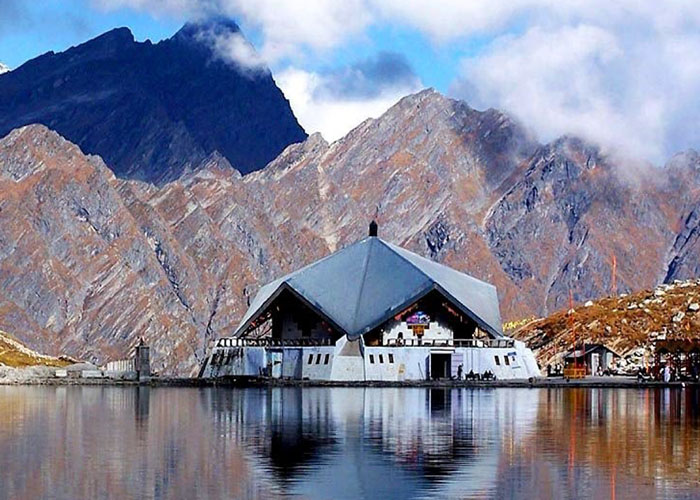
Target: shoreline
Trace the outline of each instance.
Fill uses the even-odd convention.
[[[639,382],[636,377],[590,377],[585,379],[569,380],[559,377],[545,378],[529,380],[523,379],[484,381],[445,380],[427,381],[373,381],[351,382],[248,378],[218,378],[214,379],[192,378],[161,377],[143,381],[104,379],[58,378],[39,378],[31,380],[13,381],[0,381],[0,386],[69,386],[154,387],[214,387],[241,388],[284,387],[317,388],[321,387],[414,388],[590,388],[673,388],[700,387],[700,382],[690,381],[676,381],[672,382],[654,381]]]

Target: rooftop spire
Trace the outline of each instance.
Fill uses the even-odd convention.
[[[370,224],[369,225],[369,236],[372,237],[377,237],[378,235],[378,225],[375,220],[372,220]]]

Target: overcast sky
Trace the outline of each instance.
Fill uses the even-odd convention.
[[[218,13],[237,20],[254,49],[241,39],[225,40],[217,46],[230,59],[252,70],[266,64],[290,101],[297,116],[308,132],[320,131],[329,141],[339,138],[365,118],[378,116],[403,95],[431,86],[448,95],[464,99],[477,109],[495,107],[514,115],[545,142],[563,134],[579,135],[604,147],[660,164],[676,151],[700,147],[700,56],[700,2],[694,0],[401,0],[73,0],[0,0],[0,61],[14,67],[48,50],[60,51],[116,26],[130,26],[138,39],[160,40],[173,34],[184,21]]]

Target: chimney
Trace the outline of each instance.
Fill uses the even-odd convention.
[[[378,224],[373,219],[369,225],[369,236],[372,237],[377,237],[378,235]]]

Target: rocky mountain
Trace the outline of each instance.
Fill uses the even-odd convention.
[[[10,72],[10,68],[4,64],[0,62],[0,74],[2,74]]]
[[[700,155],[694,149],[674,156],[668,164],[668,186],[665,191],[664,195],[675,201],[680,211],[680,216],[676,230],[676,236],[670,251],[671,258],[665,279],[666,282],[693,276],[700,276],[700,224]]]
[[[699,254],[696,213],[700,200],[697,154],[688,152],[675,158],[663,169],[627,164],[578,139],[565,137],[544,146],[533,139],[521,125],[497,110],[478,111],[430,90],[406,97],[379,118],[365,121],[341,140],[328,145],[318,134],[288,147],[263,169],[243,176],[220,154],[212,153],[179,178],[161,186],[115,177],[99,157],[84,155],[79,148],[44,127],[32,126],[13,131],[0,143],[0,326],[42,353],[70,355],[96,363],[124,356],[141,335],[152,345],[156,370],[184,373],[196,366],[209,339],[231,332],[260,284],[366,236],[368,220],[377,217],[383,238],[495,284],[499,289],[504,320],[544,315],[564,307],[571,289],[577,302],[611,293],[612,257],[617,257],[617,292],[649,288],[666,279],[689,277],[696,271]]]
[[[251,286],[302,258],[320,257],[321,246],[314,255],[312,243],[288,230],[287,235],[270,236],[274,224],[246,204],[242,178],[221,156],[215,155],[201,166],[202,171],[159,189],[149,183],[118,179],[98,156],[85,156],[79,148],[43,126],[36,125],[16,129],[0,142],[0,327],[31,347],[53,355],[79,353],[78,358],[97,362],[125,357],[138,338],[144,336],[154,348],[156,369],[185,374],[195,365],[208,338],[230,328],[240,314]],[[293,241],[293,235],[304,248],[285,247],[280,240]]]
[[[242,37],[238,27],[230,21],[215,20],[199,24],[187,24],[171,38],[155,44],[136,42],[128,28],[116,29],[62,53],[50,52],[30,61],[0,78],[0,137],[20,126],[36,123],[44,124],[81,147],[86,153],[99,154],[119,177],[143,180],[160,184],[177,178],[194,168],[216,151],[240,171],[246,173],[263,167],[290,144],[302,141],[307,137],[294,116],[287,101],[266,69],[249,70],[235,63],[217,48],[228,37]]]

